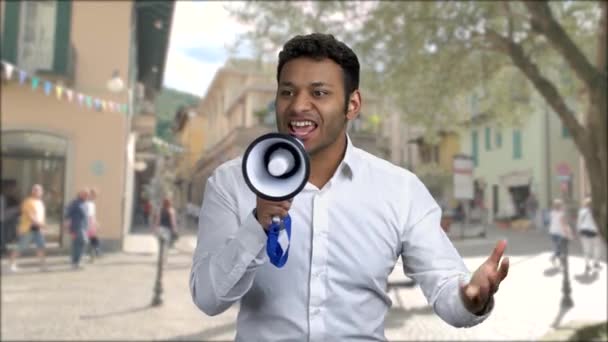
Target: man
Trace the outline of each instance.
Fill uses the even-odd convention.
[[[4,255],[7,251],[6,245],[14,241],[17,237],[17,233],[16,229],[20,214],[20,201],[18,198],[17,189],[17,183],[13,178],[8,180],[2,180],[2,187],[0,195],[0,229],[1,233],[0,250],[0,255]]]
[[[96,210],[96,202],[97,192],[95,189],[91,188],[88,195],[88,200],[86,201],[86,205],[88,218],[88,222],[87,237],[89,241],[89,246],[88,244],[90,258],[90,262],[93,263],[96,257],[100,256],[100,244],[97,233],[98,233],[99,223],[97,219]]]
[[[526,213],[530,222],[531,225],[538,229],[540,228],[537,217],[538,217],[538,210],[539,204],[534,193],[530,193],[530,194],[527,199],[525,204],[526,206]]]
[[[36,253],[40,261],[40,267],[41,271],[46,270],[45,253],[45,241],[42,231],[46,227],[45,216],[45,207],[42,200],[43,188],[40,184],[34,184],[32,188],[30,196],[23,201],[21,208],[21,215],[18,230],[18,244],[16,249],[11,252],[10,259],[10,270],[14,272],[18,270],[16,259],[29,245],[33,239],[36,246]]]
[[[72,238],[71,258],[72,268],[75,269],[80,269],[81,267],[80,261],[87,241],[88,215],[87,200],[89,192],[85,187],[79,191],[77,196],[69,205],[66,210],[65,218],[66,220],[64,224],[67,227]]]
[[[592,201],[591,197],[586,197],[583,202],[583,206],[579,209],[577,217],[577,228],[582,246],[583,254],[585,258],[585,266],[584,273],[586,274],[591,272],[592,268],[591,261],[594,259],[593,268],[601,269],[600,259],[601,251],[601,239],[599,234],[597,225],[592,215],[591,208]]]
[[[413,174],[354,147],[346,135],[347,121],[355,119],[361,106],[358,59],[351,49],[330,35],[314,34],[306,36],[297,36],[287,42],[280,54],[277,72],[276,114],[278,131],[300,138],[310,156],[311,171],[307,185],[292,201],[272,202],[257,198],[248,189],[241,173],[241,158],[232,160],[217,168],[207,182],[199,220],[198,242],[193,259],[190,287],[194,303],[209,316],[219,314],[240,300],[236,341],[325,340],[329,341],[384,340],[384,318],[391,303],[386,293],[387,279],[400,255],[403,259],[404,272],[419,284],[435,312],[453,326],[471,326],[484,320],[493,307],[493,295],[509,270],[507,258],[498,266],[507,242],[499,242],[490,258],[471,276],[461,258],[440,226],[441,211],[425,187]],[[285,217],[289,211],[292,223],[292,234],[289,258],[283,269],[269,263],[265,248],[268,228],[274,215]]]

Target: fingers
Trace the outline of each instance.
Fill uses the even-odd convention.
[[[488,259],[488,261],[492,262],[494,265],[498,265],[499,262],[506,248],[507,242],[506,240],[499,240],[496,244],[496,245],[492,253]]]
[[[280,218],[286,217],[291,206],[291,201],[287,200],[278,202],[265,200],[258,197],[257,201],[257,205],[256,209],[258,222],[259,222],[265,230],[269,227],[272,222],[272,217],[277,216]]]
[[[505,279],[508,273],[509,265],[509,259],[508,257],[504,257],[502,261],[498,270],[498,281],[500,282]]]

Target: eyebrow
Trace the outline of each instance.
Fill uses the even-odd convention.
[[[330,84],[318,81],[317,82],[313,82],[308,85],[311,87],[321,87],[323,86],[328,87],[332,87],[332,85]],[[279,83],[279,86],[294,87],[295,87],[295,84],[293,82],[287,81],[283,81]]]

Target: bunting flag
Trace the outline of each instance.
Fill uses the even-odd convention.
[[[73,100],[73,94],[74,96],[73,90],[69,89],[66,89],[65,94],[66,92],[66,96],[69,102],[72,102]]]
[[[33,77],[32,80],[32,89],[35,90],[38,88],[39,83],[39,79],[37,77]]]
[[[61,99],[62,98],[63,88],[62,86],[58,85],[56,85],[56,89],[55,87],[57,99]]]
[[[19,73],[19,82],[20,84],[24,84],[27,77],[27,73],[25,71],[21,70]]]
[[[155,136],[153,137],[152,138],[152,142],[161,152],[165,152],[180,153],[184,152],[184,148],[180,146],[169,143]]]
[[[21,69],[7,61],[1,60],[2,68],[6,80],[11,80],[14,73],[18,73],[18,81],[20,85],[24,85],[29,78],[32,91],[36,91],[41,85],[45,95],[49,96],[53,91],[58,100],[62,100],[65,98],[72,104],[76,98],[77,104],[97,111],[110,112],[116,112],[128,114],[128,104],[121,104],[88,95],[66,87],[62,84],[56,84],[48,80],[42,79],[36,76],[30,75],[26,71]],[[0,76],[2,76],[1,71]]]
[[[14,66],[11,64],[7,62],[3,62],[6,78],[7,80],[11,80],[14,69]]]
[[[48,81],[45,81],[44,87],[44,91],[46,95],[49,95],[51,93],[52,87],[52,83]]]

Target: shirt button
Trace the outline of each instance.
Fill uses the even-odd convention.
[[[313,309],[311,312],[311,315],[314,316],[318,315],[320,313],[320,309],[316,308],[317,309]]]

